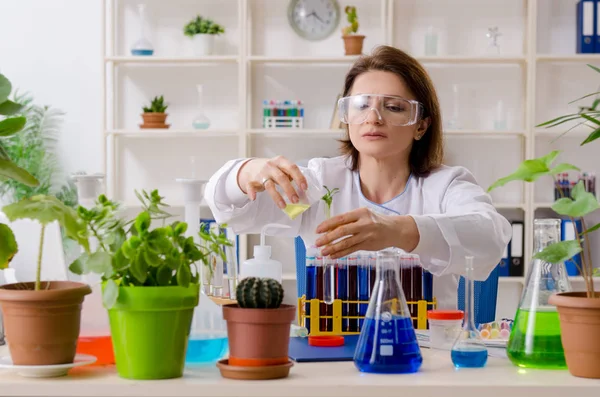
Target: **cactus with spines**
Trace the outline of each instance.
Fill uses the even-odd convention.
[[[269,278],[248,277],[241,280],[236,289],[236,297],[239,307],[244,308],[278,308],[282,303],[284,292],[282,285],[276,280]]]

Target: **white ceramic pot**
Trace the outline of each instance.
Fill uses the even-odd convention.
[[[210,34],[197,34],[193,36],[193,41],[194,51],[196,56],[204,56],[213,54],[214,44],[214,35]]]

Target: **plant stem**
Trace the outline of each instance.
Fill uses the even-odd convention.
[[[97,231],[93,226],[93,225],[90,224],[90,228],[94,236],[97,240],[104,251],[107,252],[109,251],[104,244]]]
[[[43,253],[43,249],[45,232],[45,225],[43,224],[42,223],[41,230],[39,248],[37,266],[36,273],[36,277],[34,290],[40,290],[41,269]]]

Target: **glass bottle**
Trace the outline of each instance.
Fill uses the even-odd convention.
[[[210,120],[206,115],[204,111],[203,102],[203,86],[200,84],[197,85],[198,97],[198,112],[194,118],[193,123],[192,121],[193,128],[198,129],[205,129],[209,128],[210,124]]]
[[[480,368],[485,366],[487,362],[488,352],[474,321],[474,299],[473,278],[472,274],[473,270],[473,256],[466,256],[465,297],[465,305],[463,327],[452,347],[451,352],[451,358],[453,363],[456,368]]]
[[[565,267],[564,262],[550,263],[537,259],[533,259],[528,271],[525,286],[515,317],[507,348],[507,355],[512,363],[520,367],[551,369],[566,369],[566,363],[562,346],[559,319],[556,307],[548,303],[549,298],[552,294],[571,291],[571,287]],[[560,241],[560,219],[534,219],[534,254],[541,251],[548,246]]]
[[[146,4],[138,4],[138,12],[140,28],[140,36],[131,48],[131,54],[135,56],[149,56],[153,55],[154,51],[153,45],[146,36],[145,29],[146,22],[145,13]]]
[[[384,373],[410,373],[417,372],[422,364],[422,356],[417,340],[410,313],[400,282],[400,251],[396,249],[387,249],[377,253],[376,270],[376,278],[364,322],[354,355],[354,364],[361,372]]]

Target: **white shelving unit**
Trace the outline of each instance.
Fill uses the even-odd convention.
[[[343,55],[343,44],[338,32],[322,42],[310,42],[295,35],[287,23],[286,11],[289,2],[280,0],[175,0],[168,3],[146,0],[148,12],[154,15],[156,55],[149,57],[130,57],[128,49],[138,32],[133,0],[103,0],[103,45],[104,92],[103,145],[108,195],[128,203],[134,188],[155,188],[168,192],[167,198],[176,197],[179,188],[173,180],[187,173],[185,156],[197,150],[198,177],[207,178],[226,161],[234,157],[285,155],[297,160],[321,155],[336,155],[336,140],[344,131],[328,129],[336,94],[341,90],[344,73],[358,57]],[[575,54],[575,0],[451,0],[359,0],[352,2],[340,0],[340,9],[350,3],[357,6],[362,33],[366,35],[364,52],[380,44],[394,45],[409,52],[425,65],[437,87],[445,120],[451,111],[451,84],[458,81],[465,89],[460,100],[463,129],[446,129],[447,163],[464,165],[471,169],[484,187],[515,169],[521,160],[545,154],[551,139],[564,130],[551,131],[535,128],[537,124],[569,111],[568,101],[592,91],[585,62],[600,64],[600,54]],[[533,218],[552,201],[552,185],[548,179],[534,184],[511,184],[492,192],[497,208],[509,218],[523,220],[525,224],[525,257],[531,254]],[[198,58],[188,54],[181,29],[196,13],[205,14],[219,23],[225,19],[226,30],[222,54]],[[261,130],[261,107],[262,99],[302,99],[305,105],[305,128],[296,130]],[[140,130],[136,124],[142,105],[164,91],[166,102],[173,100],[173,126],[167,130]],[[195,86],[199,79],[206,84],[204,100],[215,128],[205,131],[190,129],[195,103]],[[424,56],[422,38],[428,24],[441,30],[439,56]],[[485,54],[487,27],[500,26],[502,55]],[[498,98],[503,100],[509,113],[507,130],[496,131],[491,123]],[[591,171],[598,171],[599,165],[573,151],[565,161],[572,161]],[[293,245],[287,240],[272,252],[293,259]],[[248,236],[241,236],[240,259],[244,260],[248,253]],[[574,132],[565,139],[576,145],[584,135]],[[502,283],[523,283],[523,277],[502,279]],[[147,165],[151,162],[149,170],[127,175],[135,167],[144,170]],[[294,271],[291,263],[284,271],[290,275]],[[183,78],[191,78],[188,86],[182,87]],[[155,158],[144,153],[157,150]],[[130,157],[119,154],[128,148]],[[346,22],[342,14],[339,29]],[[568,85],[567,93],[558,92]],[[557,76],[563,83],[555,84]]]

